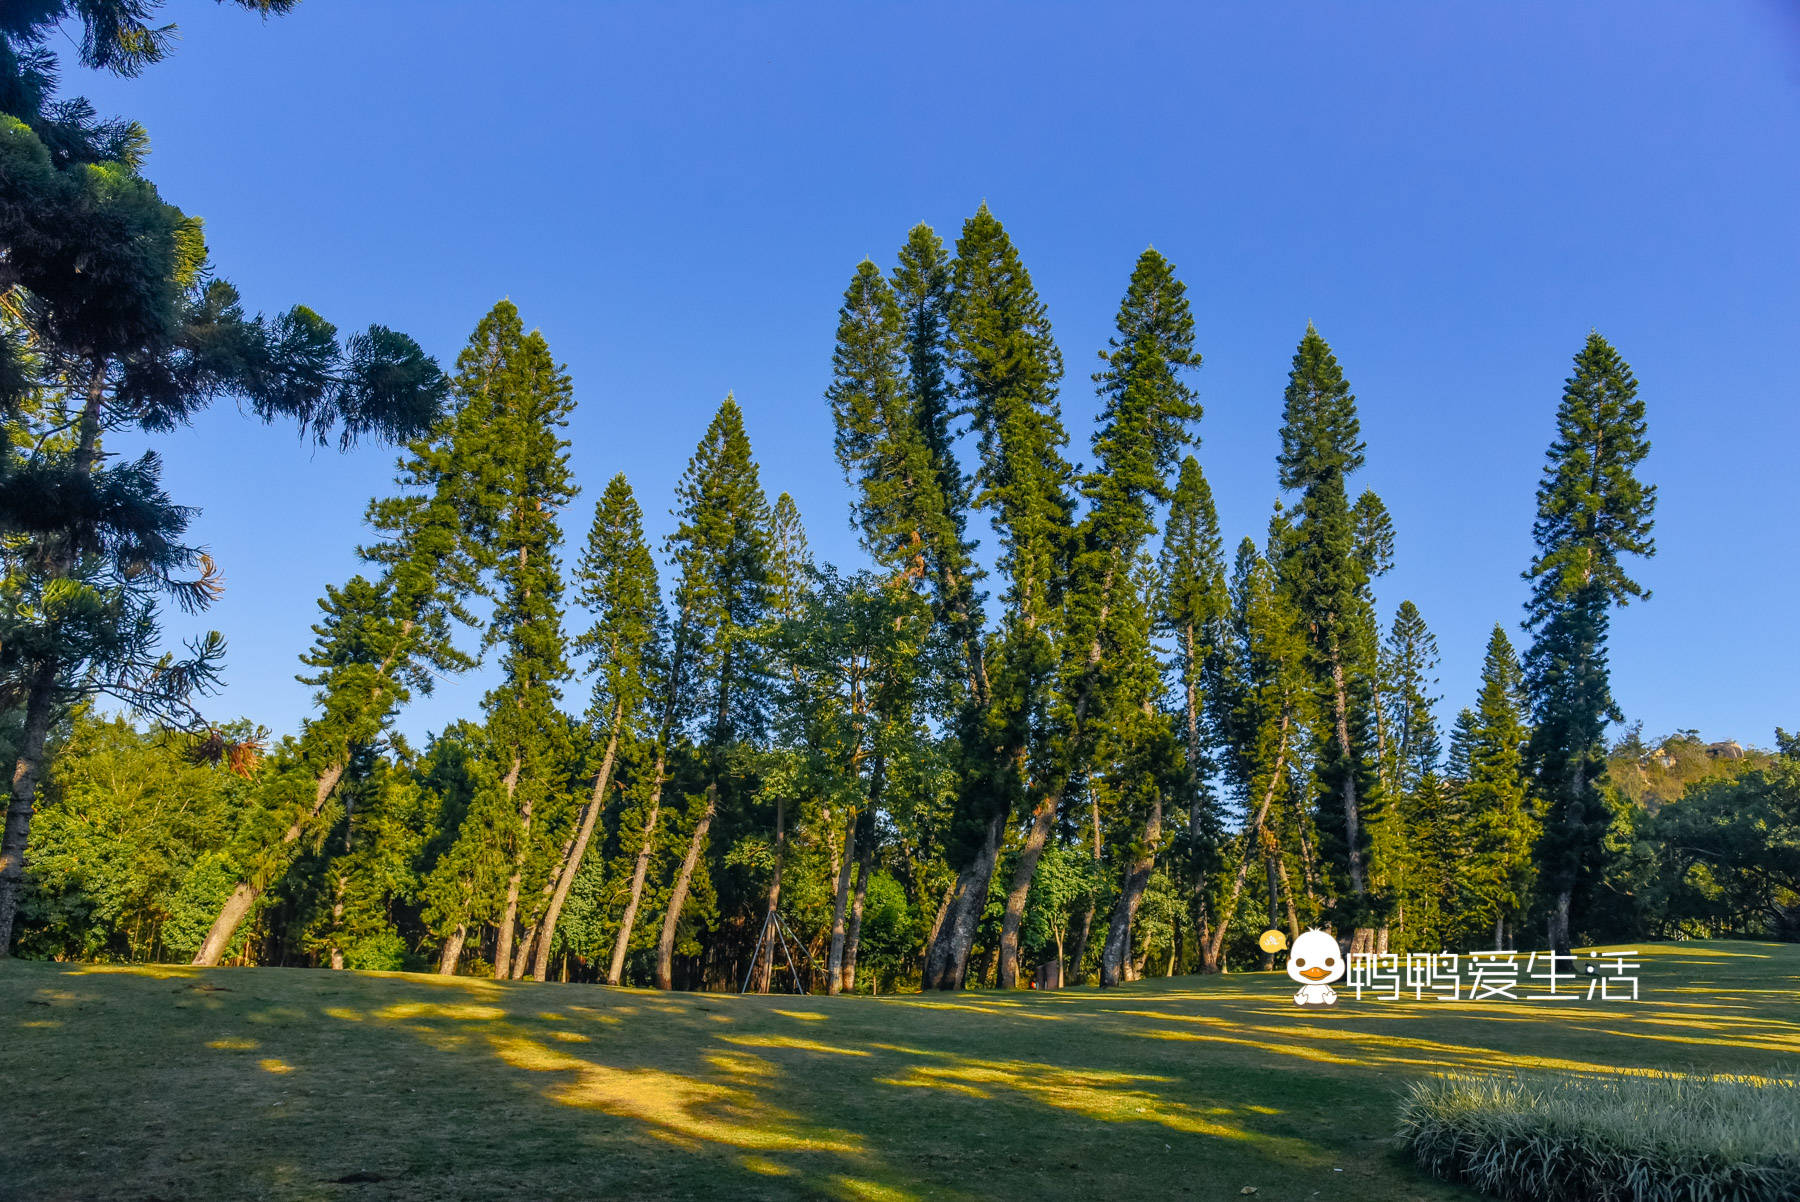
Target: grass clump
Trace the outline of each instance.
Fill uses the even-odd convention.
[[[1454,1073],[1413,1083],[1402,1100],[1399,1135],[1404,1145],[1427,1171],[1506,1199],[1584,1202],[1792,1202],[1800,1197],[1800,1080],[1790,1076],[1695,1075],[1652,1071],[1610,1076],[1540,1073],[1482,1074]]]

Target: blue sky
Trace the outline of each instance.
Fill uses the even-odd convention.
[[[173,58],[136,81],[70,71],[68,88],[147,125],[154,150],[147,170],[169,200],[204,218],[214,260],[256,309],[306,302],[348,330],[376,320],[410,332],[446,364],[493,301],[510,296],[570,368],[579,402],[569,433],[582,496],[564,520],[575,543],[607,478],[625,470],[660,538],[676,479],[719,399],[736,390],[770,494],[792,492],[822,557],[858,561],[824,400],[836,307],[859,259],[889,264],[909,225],[927,221],[949,240],[983,199],[1008,227],[1045,299],[1069,368],[1062,399],[1076,458],[1085,458],[1095,404],[1088,378],[1138,252],[1154,244],[1188,282],[1202,352],[1203,460],[1231,543],[1262,532],[1272,501],[1280,398],[1294,346],[1309,319],[1333,345],[1359,398],[1369,464],[1355,483],[1381,493],[1398,526],[1398,568],[1378,585],[1384,615],[1410,597],[1438,635],[1446,717],[1471,699],[1488,630],[1519,619],[1536,481],[1569,360],[1596,328],[1633,364],[1650,411],[1659,555],[1639,569],[1655,596],[1615,621],[1615,693],[1631,719],[1769,744],[1773,725],[1800,726],[1794,469],[1800,422],[1790,361],[1800,321],[1800,20],[1773,0],[1730,3],[1275,5],[636,5],[310,0],[271,23],[200,0],[174,0],[182,40]],[[203,509],[196,531],[221,563],[229,590],[209,618],[230,640],[230,685],[213,706],[288,731],[307,713],[308,691],[292,679],[324,586],[353,573],[364,504],[390,482],[392,451],[320,452],[223,407],[158,443],[175,496]],[[401,721],[413,736],[476,710],[481,675],[447,683]]]

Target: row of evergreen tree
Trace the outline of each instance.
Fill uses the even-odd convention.
[[[831,990],[853,987],[866,929],[876,974],[947,989],[974,979],[1021,985],[1033,965],[1101,980],[1247,962],[1257,928],[1333,925],[1356,951],[1504,945],[1535,918],[1566,948],[1601,857],[1609,610],[1639,593],[1622,560],[1648,551],[1652,492],[1634,474],[1648,447],[1631,372],[1596,334],[1575,359],[1541,486],[1524,668],[1496,625],[1475,704],[1459,714],[1446,751],[1434,717],[1437,646],[1411,602],[1380,623],[1372,583],[1393,566],[1395,533],[1380,498],[1349,486],[1364,457],[1353,394],[1331,349],[1310,326],[1295,352],[1283,409],[1277,504],[1267,531],[1227,552],[1195,446],[1201,407],[1189,378],[1201,360],[1184,285],[1153,249],[1136,262],[1095,382],[1101,400],[1088,471],[1070,464],[1058,395],[1064,367],[1044,308],[1007,233],[984,205],[950,248],[927,226],[910,231],[891,271],[860,263],[841,305],[827,401],[868,567],[851,573],[814,563],[792,499],[767,500],[738,405],[726,398],[677,487],[667,603],[637,501],[623,475],[604,489],[570,580],[562,576],[563,515],[576,496],[564,434],[574,389],[542,338],[504,301],[482,320],[457,362],[444,415],[408,446],[394,495],[371,504],[367,572],[327,591],[305,679],[316,688],[316,714],[254,763],[240,747],[230,828],[195,879],[219,907],[194,956],[397,966],[430,957],[440,970],[767,988],[790,969],[774,915],[801,933],[799,971]],[[413,750],[391,728],[408,696],[490,654],[500,669],[480,713]],[[998,544],[984,569],[975,532],[986,526]]]

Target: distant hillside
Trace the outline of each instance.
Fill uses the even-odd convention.
[[[1691,785],[1706,779],[1731,779],[1754,768],[1764,767],[1775,761],[1774,753],[1732,740],[1704,740],[1696,730],[1681,730],[1660,739],[1646,739],[1637,725],[1613,746],[1607,759],[1610,782],[1626,798],[1653,813],[1664,804],[1681,796]]]

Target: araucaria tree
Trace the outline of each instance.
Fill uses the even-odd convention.
[[[1064,368],[1043,304],[1005,230],[984,205],[964,225],[951,278],[949,342],[961,398],[979,438],[976,506],[990,511],[1001,543],[997,566],[1006,579],[1000,628],[982,668],[986,697],[972,696],[958,719],[961,767],[951,855],[958,874],[926,955],[925,988],[950,989],[961,987],[1000,849],[1014,811],[1026,797],[1034,762],[1045,767],[1046,716],[1053,702],[1057,671],[1057,628],[1072,539],[1071,470],[1061,452],[1067,442],[1056,392]]]
[[[183,539],[192,514],[162,491],[156,454],[109,466],[101,442],[115,432],[170,432],[222,397],[237,398],[262,420],[290,419],[320,439],[409,438],[430,424],[442,395],[442,374],[409,338],[378,326],[340,341],[333,325],[302,305],[271,319],[247,316],[233,287],[209,274],[200,222],[164,201],[142,171],[149,139],[135,122],[100,119],[85,99],[57,99],[54,39],[66,17],[83,21],[82,63],[130,75],[165,55],[171,30],[146,23],[155,4],[46,2],[10,7],[0,17],[0,409],[8,434],[0,454],[0,525],[6,572],[0,603],[0,699],[23,713],[0,852],[0,957],[7,955],[49,730],[80,700],[104,694],[163,723],[205,729],[191,699],[214,681],[224,649],[217,634],[201,636],[181,659],[160,648],[163,602],[194,612],[209,605],[220,589],[211,561]],[[244,7],[284,12],[290,0],[239,0]]]
[[[674,957],[681,918],[723,792],[744,787],[744,762],[764,728],[769,687],[765,646],[772,514],[762,489],[739,405],[729,395],[718,410],[677,487],[677,527],[667,544],[679,576],[674,598],[680,639],[688,639],[693,659],[694,719],[704,782],[685,855],[676,873],[657,948],[655,982],[660,989],[672,988]]]
[[[562,430],[573,407],[572,386],[538,331],[525,332],[515,306],[503,300],[488,317],[479,375],[459,381],[459,388],[480,389],[490,411],[486,427],[469,435],[488,442],[481,450],[465,448],[473,462],[491,465],[497,518],[484,548],[492,563],[494,607],[483,648],[499,647],[502,678],[484,698],[487,767],[457,838],[473,847],[453,848],[432,889],[445,936],[439,971],[453,973],[472,921],[482,919],[495,924],[494,975],[521,976],[523,954],[515,966],[515,945],[520,935],[521,901],[538,895],[544,878],[558,869],[554,858],[570,807],[568,786],[574,752],[570,723],[558,708],[561,684],[570,675],[562,626],[559,512],[574,495]]]
[[[1600,334],[1591,332],[1566,382],[1539,487],[1533,535],[1538,551],[1525,575],[1532,585],[1525,626],[1533,637],[1524,667],[1534,723],[1529,752],[1535,788],[1546,815],[1535,856],[1548,903],[1548,938],[1559,955],[1570,951],[1574,905],[1602,867],[1603,837],[1612,819],[1600,786],[1605,770],[1604,728],[1620,715],[1611,693],[1607,648],[1611,609],[1650,595],[1626,571],[1626,557],[1654,555],[1652,528],[1656,489],[1640,480],[1637,471],[1650,450],[1644,406],[1630,368]]]
[[[1183,373],[1201,363],[1185,289],[1164,257],[1151,248],[1140,254],[1116,318],[1116,330],[1094,379],[1103,402],[1094,441],[1095,468],[1081,479],[1081,491],[1090,506],[1076,533],[1070,581],[1064,598],[1058,703],[1052,722],[1061,729],[1007,898],[1000,943],[1000,984],[1017,985],[1017,933],[1032,875],[1069,786],[1089,773],[1140,804],[1120,815],[1135,851],[1120,887],[1102,959],[1101,982],[1110,985],[1121,979],[1125,940],[1161,843],[1166,783],[1186,776],[1159,704],[1160,684],[1150,629],[1153,602],[1137,569],[1156,530],[1156,507],[1170,499],[1169,482],[1178,456],[1193,442],[1201,408]],[[1105,747],[1121,762],[1101,763],[1089,754]],[[1107,737],[1090,743],[1098,729]]]
[[[1503,626],[1496,624],[1487,646],[1476,705],[1460,719],[1451,757],[1457,768],[1452,786],[1459,791],[1471,838],[1460,854],[1471,917],[1487,920],[1496,950],[1506,947],[1531,896],[1532,856],[1537,840],[1539,819],[1529,797],[1525,754],[1530,731],[1527,727],[1520,666]]]
[[[455,627],[474,623],[466,604],[480,586],[501,512],[503,469],[491,460],[496,445],[488,430],[496,420],[496,397],[489,384],[507,350],[517,313],[505,301],[480,322],[458,361],[450,409],[428,434],[414,440],[398,465],[399,495],[370,503],[367,520],[381,538],[360,553],[381,574],[372,587],[359,576],[341,590],[328,588],[314,649],[304,657],[318,708],[297,738],[280,748],[258,782],[256,807],[236,834],[239,879],[222,906],[194,963],[216,964],[265,890],[285,873],[303,837],[329,824],[335,794],[353,760],[383,739],[392,717],[413,691],[429,692],[435,677],[467,668],[472,660],[454,644]]]
[[[1364,452],[1353,396],[1332,350],[1310,324],[1294,356],[1285,398],[1279,462],[1281,487],[1300,492],[1297,517],[1279,569],[1308,641],[1318,711],[1315,740],[1318,823],[1334,916],[1342,928],[1354,930],[1350,951],[1372,951],[1372,926],[1384,916],[1382,900],[1372,895],[1371,825],[1381,817],[1375,725],[1375,634],[1367,560],[1358,553],[1358,522],[1347,495],[1347,479],[1364,465]]]
[[[1211,973],[1220,969],[1210,894],[1211,872],[1216,867],[1223,825],[1211,779],[1218,769],[1218,727],[1210,716],[1221,699],[1225,658],[1230,640],[1230,601],[1222,556],[1222,539],[1211,489],[1197,460],[1191,454],[1183,459],[1165,525],[1159,568],[1158,630],[1173,643],[1182,743],[1186,760],[1189,806],[1187,847],[1193,894],[1191,918],[1202,972]]]
[[[589,629],[575,642],[576,650],[586,658],[594,680],[587,727],[597,755],[590,798],[580,814],[574,837],[553,878],[553,891],[540,928],[533,960],[533,978],[544,981],[557,924],[575,879],[583,865],[598,820],[612,794],[622,738],[639,722],[648,698],[651,662],[657,650],[661,618],[660,592],[655,563],[643,534],[641,510],[625,476],[619,473],[609,483],[596,507],[588,539],[577,569],[578,602],[595,617]]]

